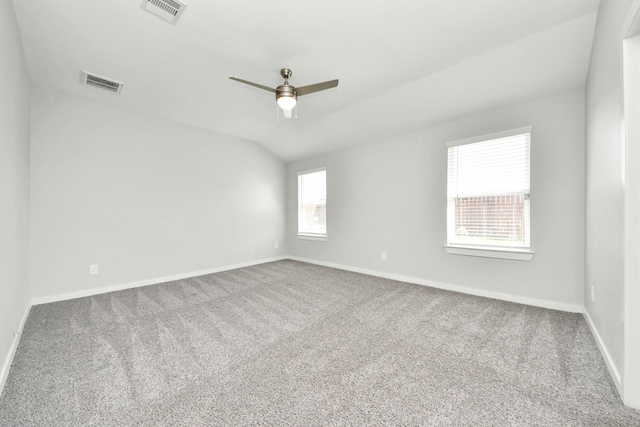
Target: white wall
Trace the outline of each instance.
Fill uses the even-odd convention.
[[[29,300],[28,277],[29,235],[29,80],[25,64],[19,32],[11,1],[0,1],[0,82],[0,162],[0,366],[0,390],[8,367],[8,362],[14,345],[14,334],[18,329]]]
[[[573,92],[480,114],[416,132],[289,164],[288,171],[288,229],[289,253],[297,257],[463,287],[481,294],[503,294],[514,300],[538,300],[543,304],[580,310],[583,302],[584,264],[584,195],[585,191],[584,100],[583,89]],[[536,254],[531,262],[473,257],[446,254],[443,249],[446,239],[446,208],[447,142],[469,137],[527,126],[533,125],[531,152],[531,241]],[[327,168],[328,241],[324,242],[301,240],[296,237],[297,172],[323,166]],[[380,261],[380,251],[388,252],[388,261]]]
[[[622,74],[622,27],[632,0],[602,0],[599,11],[586,90],[587,143],[586,252],[586,295],[589,295],[591,285],[595,287],[595,304],[589,298],[585,298],[585,308],[610,357],[610,361],[620,377],[624,376],[624,210],[623,128],[624,106]]]
[[[31,158],[32,180],[32,257],[31,272],[33,297],[42,297],[155,279],[261,260],[283,255],[287,249],[283,241],[285,234],[286,169],[284,163],[258,144],[193,127],[38,88],[32,88],[32,135]],[[89,264],[99,264],[100,274],[88,275]],[[274,249],[274,242],[280,242],[279,249]]]

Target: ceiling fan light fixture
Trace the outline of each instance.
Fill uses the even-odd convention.
[[[284,110],[290,110],[294,108],[297,102],[297,96],[294,87],[288,84],[284,84],[277,87],[276,92],[276,100],[279,106]]]

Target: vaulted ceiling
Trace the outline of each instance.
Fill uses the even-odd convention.
[[[326,1],[240,0],[236,1],[186,0],[187,7],[175,26],[143,10],[141,0],[63,0],[13,0],[22,37],[30,78],[35,85],[212,130],[260,143],[286,162],[390,136],[486,109],[584,87],[585,83],[599,0],[468,0]],[[299,98],[298,119],[276,121],[276,106],[274,94],[227,79],[234,76],[273,87],[283,83],[278,70],[284,67],[293,69],[292,85],[301,86],[339,78],[339,87]],[[121,94],[113,94],[80,84],[81,69],[125,82]]]

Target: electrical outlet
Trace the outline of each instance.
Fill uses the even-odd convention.
[[[383,261],[387,261],[387,253],[385,252],[381,252],[381,260]]]
[[[99,272],[99,268],[98,264],[93,264],[89,266],[89,274],[92,275],[97,275]]]
[[[591,302],[594,303],[595,301],[595,289],[594,285],[591,285],[590,290],[591,290],[590,294],[591,292],[590,298],[591,296]]]
[[[278,249],[279,245],[279,243],[277,242],[275,242],[274,247],[276,249]]]

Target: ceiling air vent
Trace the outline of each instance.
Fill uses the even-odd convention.
[[[82,80],[84,84],[105,90],[115,93],[120,93],[123,83],[84,71],[82,73]]]
[[[175,24],[187,5],[177,0],[143,0],[142,8],[147,11],[173,24]]]

